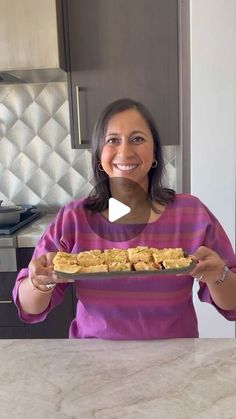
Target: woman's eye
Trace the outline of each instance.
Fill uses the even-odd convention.
[[[119,139],[118,141],[118,138],[114,137],[111,137],[105,140],[105,144],[114,144],[118,143]]]
[[[131,141],[134,143],[138,143],[138,144],[143,142],[145,140],[143,138],[139,136],[134,136],[136,137],[131,138]]]

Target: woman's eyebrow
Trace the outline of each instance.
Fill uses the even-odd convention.
[[[118,133],[114,132],[107,132],[105,136],[116,135],[118,135]]]
[[[140,130],[135,130],[131,132],[130,135],[139,134],[148,135],[148,133]],[[105,134],[107,135],[105,136],[116,135],[120,135],[119,133],[113,132],[109,132]]]
[[[146,134],[148,133],[140,130],[139,130],[135,130],[131,132],[131,135],[138,134],[148,135]]]

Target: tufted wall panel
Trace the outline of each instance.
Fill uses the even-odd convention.
[[[61,83],[0,85],[0,199],[17,204],[27,203],[42,207],[49,211],[56,209],[75,198],[85,196],[92,188],[91,155],[89,150],[76,150],[71,148],[67,88],[66,81]],[[168,186],[175,189],[176,183],[176,146],[165,146],[164,151]]]

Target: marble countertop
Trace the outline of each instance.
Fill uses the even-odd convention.
[[[89,419],[178,419],[232,419],[236,417],[236,339],[181,339],[154,341],[104,341],[91,339],[79,340],[0,340],[0,369],[1,373],[0,390],[0,403],[1,419],[42,419],[46,418],[55,419],[74,418]]]
[[[29,225],[21,230],[17,233],[17,241],[18,247],[22,248],[23,247],[35,247],[36,244],[51,221],[55,216],[55,214],[48,214],[46,215],[41,217],[37,219]]]

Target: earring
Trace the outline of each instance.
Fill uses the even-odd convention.
[[[155,159],[152,164],[151,167],[152,168],[156,168],[158,164],[157,160]]]
[[[101,162],[99,162],[98,165],[98,170],[103,172],[104,170],[101,164]]]

